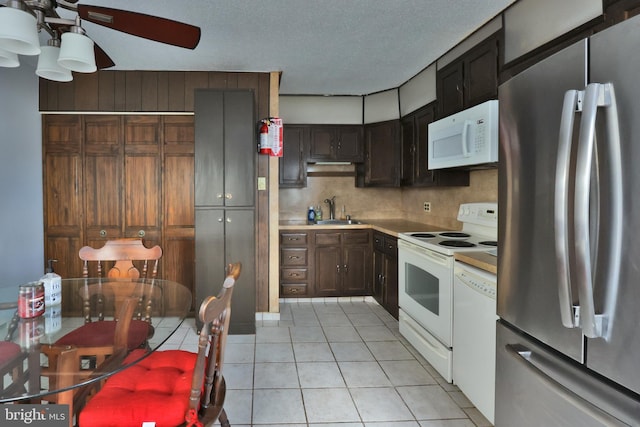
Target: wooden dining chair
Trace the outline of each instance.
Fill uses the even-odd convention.
[[[93,396],[79,414],[79,427],[120,426],[140,426],[144,422],[155,422],[155,426],[208,425],[219,419],[221,426],[230,426],[224,407],[226,386],[222,371],[231,310],[231,299],[234,285],[240,274],[241,264],[228,265],[227,274],[219,294],[205,299],[200,307],[198,315],[203,324],[199,337],[197,353],[180,350],[157,351],[130,367],[108,379],[100,391]],[[140,357],[135,349],[124,362]]]
[[[18,325],[19,321],[17,310],[17,303],[1,303],[0,310],[13,311],[13,315],[10,321],[8,322],[7,333],[3,341],[0,341],[0,396],[9,396],[18,394],[26,389],[29,378],[26,365],[28,354],[20,346],[12,341]]]
[[[41,375],[48,379],[49,389],[54,389],[60,387],[56,382],[60,375],[59,359],[61,351],[68,348],[74,348],[74,373],[79,379],[88,378],[109,358],[117,354],[125,355],[131,350],[139,347],[146,342],[149,335],[148,323],[144,321],[138,321],[133,318],[139,302],[139,294],[145,294],[147,298],[153,298],[154,293],[152,284],[123,281],[113,286],[100,283],[94,283],[86,285],[79,290],[81,297],[87,306],[92,307],[90,302],[96,299],[97,294],[105,302],[99,311],[99,316],[102,320],[84,324],[65,335],[50,345],[41,345],[40,351],[47,359],[47,365],[41,369]],[[89,311],[89,317],[99,317],[96,308]]]
[[[79,252],[79,256],[83,263],[83,277],[90,277],[90,272],[93,273],[91,277],[104,277],[104,270],[107,269],[107,277],[130,278],[156,278],[158,268],[159,260],[162,256],[162,251],[161,247],[157,245],[151,248],[144,247],[141,239],[135,238],[122,238],[116,239],[108,240],[102,248],[95,248],[88,246],[82,247]],[[141,264],[142,271],[134,264],[134,260]],[[95,270],[90,266],[92,262],[95,262]],[[149,272],[149,264],[151,264],[151,269]]]

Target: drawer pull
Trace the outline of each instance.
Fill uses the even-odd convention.
[[[290,237],[287,239],[290,241],[297,241],[300,239],[296,238]]]
[[[300,275],[297,273],[289,273],[289,277],[297,277]]]
[[[296,260],[301,258],[299,256],[291,255],[290,254],[289,259],[294,260],[294,259]]]

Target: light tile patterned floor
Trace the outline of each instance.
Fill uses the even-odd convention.
[[[260,321],[255,335],[229,335],[226,351],[224,373],[227,385],[226,410],[232,426],[237,427],[449,427],[483,427],[491,425],[457,387],[446,382],[413,348],[398,332],[398,322],[375,302],[326,302],[282,303],[280,321]],[[194,323],[190,318],[162,348],[180,348],[195,352],[197,345]]]

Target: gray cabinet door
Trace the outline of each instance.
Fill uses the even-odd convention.
[[[242,262],[242,271],[234,290],[230,332],[236,334],[250,334],[255,332],[255,308],[256,302],[255,275],[255,197],[256,149],[253,90],[216,90],[202,89],[195,92],[195,118],[196,144],[195,148],[196,268],[196,308],[208,296],[217,294],[224,278],[227,263]]]
[[[256,143],[253,98],[253,92],[248,90],[226,91],[201,89],[195,91],[195,120],[196,146],[195,167],[196,178],[195,185],[195,206],[219,206],[234,207],[254,205]]]

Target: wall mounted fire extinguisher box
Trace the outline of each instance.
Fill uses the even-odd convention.
[[[262,119],[259,124],[259,136],[258,153],[278,157],[282,157],[283,153],[283,126],[281,118],[271,117],[270,118]]]

